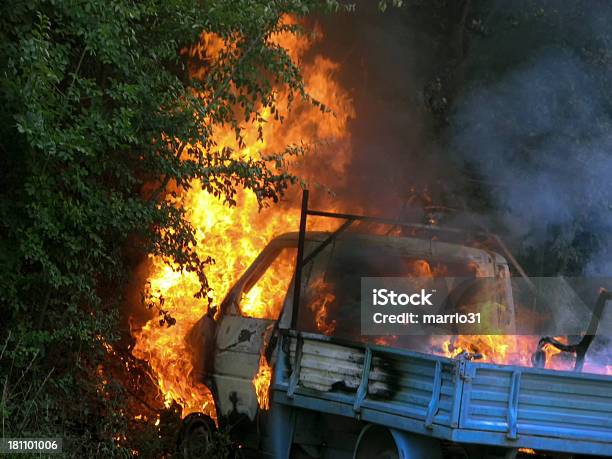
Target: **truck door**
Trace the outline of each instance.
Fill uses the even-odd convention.
[[[267,341],[284,302],[295,264],[295,248],[287,246],[287,242],[275,240],[262,252],[232,289],[227,297],[223,307],[224,311],[217,330],[215,347],[213,379],[218,415],[225,416],[233,412],[247,415],[251,420],[255,418],[258,406],[253,380],[258,372],[263,346]]]

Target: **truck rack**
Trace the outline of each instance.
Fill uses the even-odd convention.
[[[517,448],[606,456],[612,456],[612,380],[609,376],[474,362],[466,359],[453,359],[404,350],[344,341],[321,335],[283,329],[272,391],[273,403],[349,417],[392,428],[450,441]],[[355,389],[320,389],[350,378],[359,382]],[[381,397],[378,389],[387,386],[388,394]]]

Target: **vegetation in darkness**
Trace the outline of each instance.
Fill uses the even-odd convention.
[[[162,427],[144,423],[138,436],[130,435],[129,404],[133,397],[109,368],[109,349],[121,335],[119,306],[129,273],[138,259],[148,252],[177,262],[180,269],[196,272],[200,276],[202,296],[208,291],[204,268],[211,260],[199,258],[194,250],[194,229],[185,221],[184,210],[166,202],[167,193],[181,193],[195,178],[208,190],[231,206],[238,186],[253,190],[263,206],[278,199],[293,179],[283,168],[283,155],[300,153],[294,146],[260,160],[236,159],[227,149],[217,150],[211,136],[217,126],[232,126],[239,141],[244,123],[265,123],[260,110],[272,107],[279,117],[289,108],[277,105],[275,87],[315,104],[305,91],[299,69],[284,50],[268,39],[279,30],[300,33],[297,26],[282,25],[281,17],[287,13],[299,17],[315,11],[334,11],[340,7],[335,1],[152,0],[16,1],[0,5],[0,103],[0,306],[0,421],[2,437],[63,437],[65,451],[76,457],[127,457],[136,449],[149,458],[171,453],[176,432],[161,432],[163,425],[172,426],[178,415],[172,409],[162,414]],[[205,31],[223,38],[229,45],[199,79],[190,76],[188,49]],[[125,360],[125,365],[137,367],[137,362]]]

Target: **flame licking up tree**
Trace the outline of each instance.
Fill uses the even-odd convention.
[[[260,154],[283,150],[287,145],[304,143],[329,144],[334,149],[317,148],[315,162],[339,183],[350,153],[347,123],[354,114],[351,98],[338,82],[338,65],[320,54],[307,62],[303,61],[304,54],[320,34],[317,30],[317,37],[279,33],[272,40],[286,49],[302,70],[307,91],[330,109],[331,113],[322,113],[319,108],[306,104],[296,107],[287,117],[283,125],[273,121],[272,113],[264,113],[264,117],[272,120],[263,125],[263,139],[259,139],[257,126],[247,126],[245,134],[246,147],[241,149],[235,145],[235,132],[229,128],[214,133],[218,148],[233,147],[237,156],[259,159]],[[210,255],[216,262],[206,267],[206,274],[212,290],[210,294],[214,304],[219,304],[231,286],[272,238],[284,232],[297,229],[299,217],[298,202],[286,202],[275,208],[260,210],[253,192],[243,190],[238,193],[236,206],[230,208],[204,190],[197,181],[188,192],[170,199],[187,210],[187,217],[197,231],[197,247],[203,260]],[[132,354],[149,362],[168,406],[175,401],[183,407],[182,416],[199,411],[215,416],[211,395],[206,387],[195,384],[191,374],[193,369],[186,337],[189,331],[205,312],[209,302],[193,297],[199,289],[198,277],[193,273],[175,271],[161,259],[150,257],[149,289],[163,302],[163,308],[177,321],[168,328],[154,318],[133,333],[136,343]],[[271,267],[272,271],[251,290],[241,304],[242,313],[254,317],[273,316],[270,306],[281,304],[294,264],[288,259]],[[266,407],[271,370],[264,359],[254,382],[260,406]],[[215,54],[223,42],[207,34],[193,52]],[[301,177],[308,174],[298,160],[297,168]]]

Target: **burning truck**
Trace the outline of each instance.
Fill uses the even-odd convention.
[[[521,340],[511,334],[519,325],[514,303],[512,275],[527,276],[498,238],[499,252],[490,250],[482,240],[469,244],[454,242],[463,232],[438,226],[396,222],[378,218],[309,210],[308,191],[304,193],[299,233],[287,233],[273,239],[231,288],[218,310],[209,310],[191,330],[188,338],[192,351],[194,384],[203,384],[210,389],[217,421],[205,413],[192,412],[185,419],[179,441],[182,452],[189,458],[194,444],[206,445],[215,429],[229,427],[234,444],[244,456],[265,457],[441,458],[446,457],[511,458],[519,456],[576,457],[571,455],[612,456],[612,376],[583,371],[584,362],[611,294],[601,289],[587,329],[571,343],[561,338],[537,337]],[[491,314],[497,326],[507,334],[504,347],[499,336],[452,336],[426,342],[423,336],[366,337],[360,334],[360,279],[369,276],[389,276],[436,279],[444,276],[465,279],[491,278],[497,280]],[[271,298],[260,318],[246,312],[261,283],[271,276],[286,279],[282,297]],[[528,343],[528,355],[516,365],[496,365],[488,352],[506,352],[511,338],[517,348]],[[545,368],[548,359],[558,353],[574,354],[574,371],[562,371]],[[342,221],[333,231],[305,231],[308,215]],[[460,286],[447,286],[449,299]],[[351,229],[375,228],[373,235]]]

